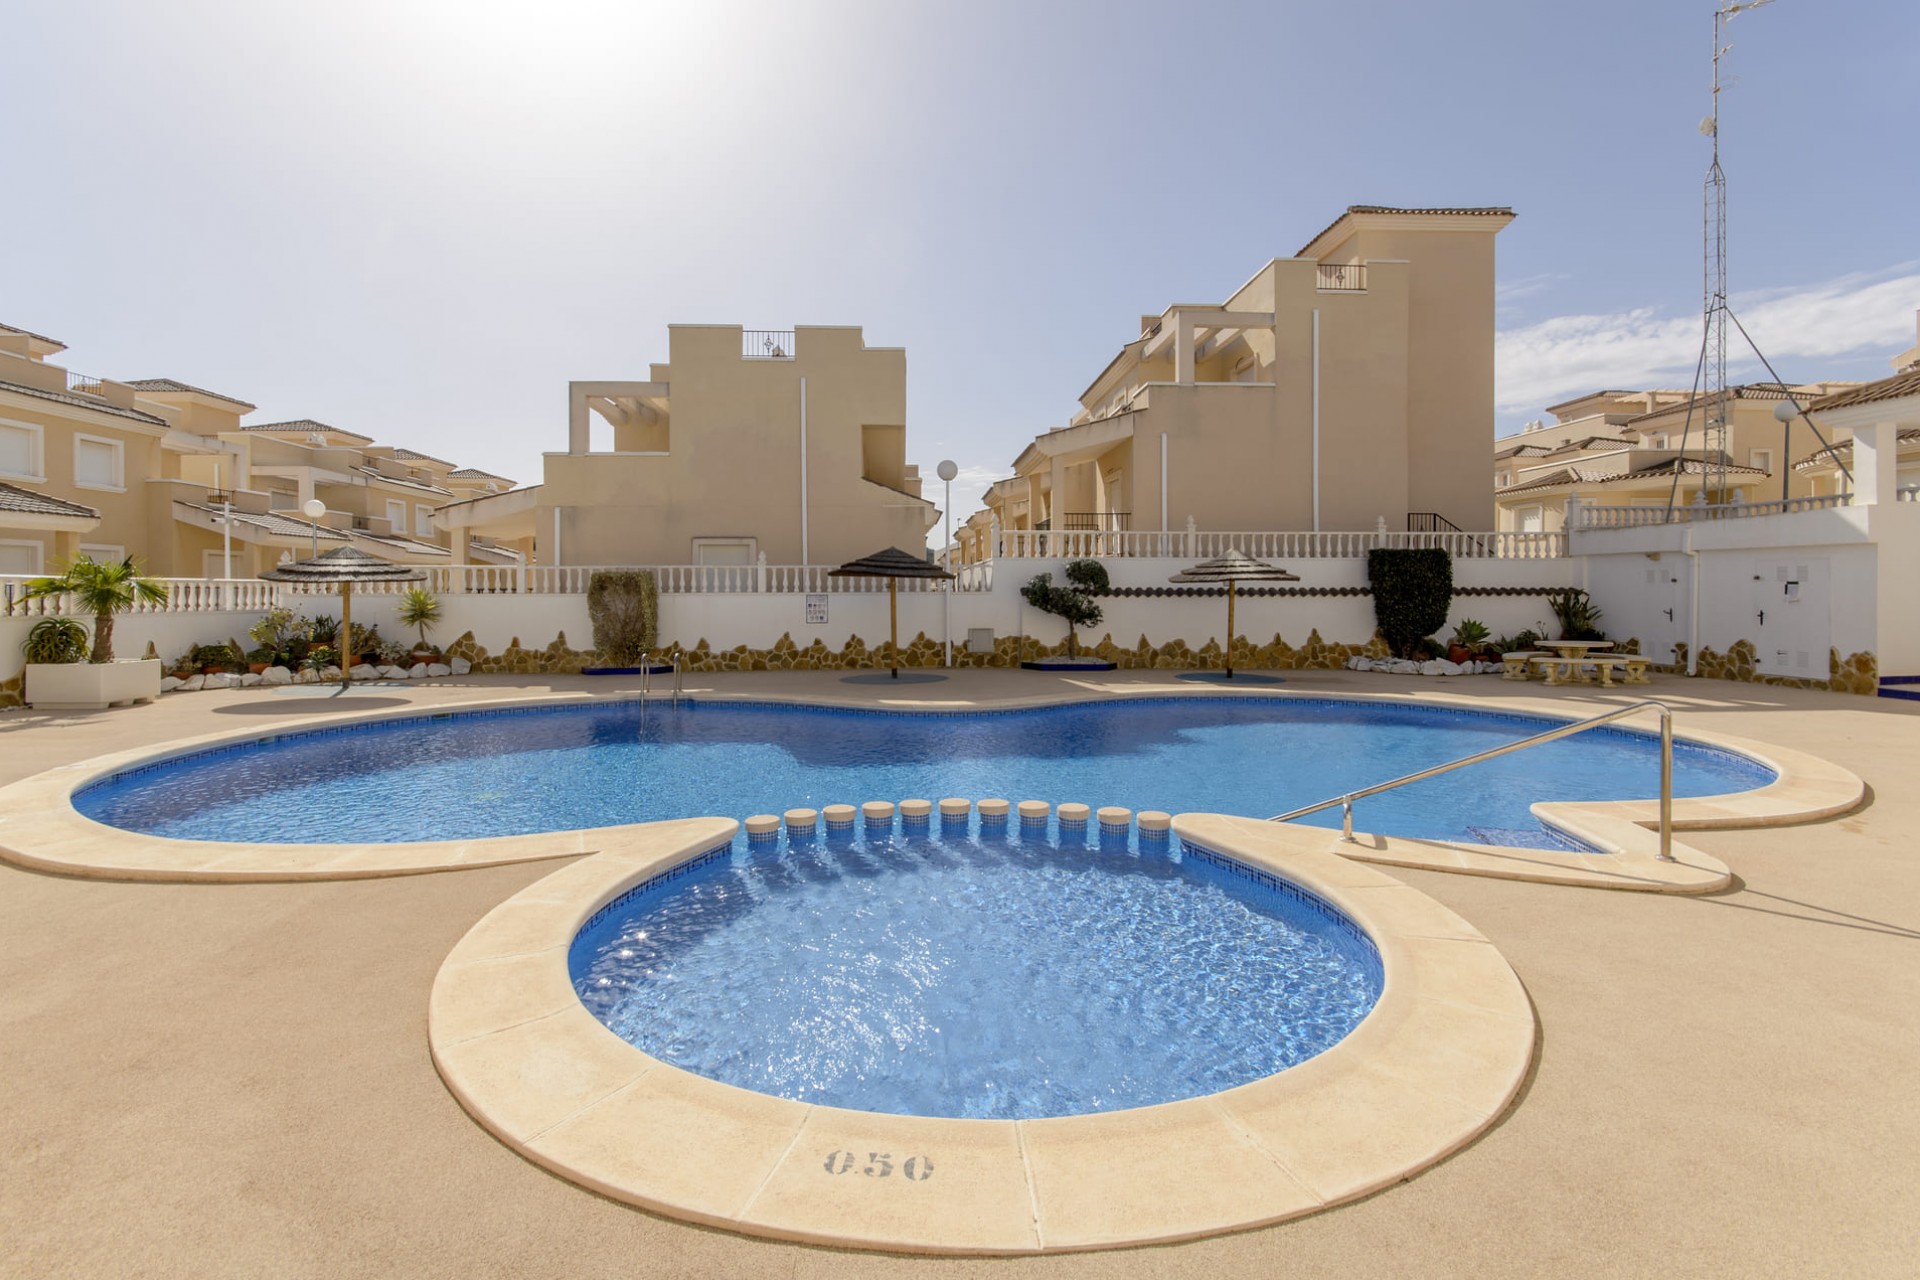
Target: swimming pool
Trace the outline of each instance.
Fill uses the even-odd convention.
[[[1263,817],[1518,738],[1560,722],[1534,717],[1374,701],[1283,697],[1134,698],[999,711],[899,712],[695,700],[673,707],[634,701],[440,714],[266,738],[119,771],[74,793],[75,808],[100,822],[162,837],[232,842],[328,843],[469,839],[713,814],[733,817],[845,801],[971,795]],[[1559,839],[1532,818],[1533,801],[1642,798],[1657,790],[1655,741],[1644,734],[1597,730],[1369,799],[1357,807],[1356,826],[1383,834],[1550,847]],[[1696,796],[1753,790],[1775,779],[1770,768],[1729,751],[1680,742],[1675,749],[1675,795]],[[1335,826],[1337,811],[1311,820]]]
[[[641,886],[601,913],[573,940],[568,966],[585,1007],[623,1039],[662,1061],[717,1081],[801,1102],[885,1113],[975,1119],[1026,1119],[1117,1110],[1215,1093],[1278,1073],[1339,1043],[1375,1005],[1383,976],[1376,945],[1338,909],[1310,891],[1168,839],[1026,825],[933,821],[753,841]]]

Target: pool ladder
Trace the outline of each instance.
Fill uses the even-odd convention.
[[[677,708],[683,695],[683,673],[681,664],[682,652],[677,645],[671,651],[667,659],[672,666],[674,679],[672,694],[673,705]],[[642,654],[642,681],[641,696],[643,703],[649,695],[651,674],[654,663],[654,656],[651,652]]]
[[[1642,710],[1658,711],[1660,726],[1659,859],[1672,861],[1672,711],[1666,704],[1653,700],[1643,700],[1579,721],[1557,727],[1526,738],[1278,815],[1268,820],[1282,823],[1340,805],[1343,811],[1341,843],[1353,843],[1353,805],[1355,801],[1474,764],[1550,742],[1626,718]]]

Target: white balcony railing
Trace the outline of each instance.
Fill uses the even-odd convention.
[[[1592,506],[1581,504],[1577,507],[1577,527],[1582,530],[1631,528],[1772,516],[1845,507],[1851,504],[1850,494],[1836,494],[1757,502],[1677,505],[1670,510],[1663,506]]]
[[[1429,548],[1445,550],[1459,559],[1558,559],[1568,554],[1564,535],[1557,533],[1436,532],[1132,531],[1001,531],[998,555],[1011,559],[1043,559],[1147,557],[1194,559],[1215,558],[1236,550],[1254,558],[1279,561],[1363,557],[1374,548]]]

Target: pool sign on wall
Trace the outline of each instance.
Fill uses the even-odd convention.
[[[806,623],[810,625],[824,625],[828,623],[828,595],[824,593],[808,593],[805,597]]]

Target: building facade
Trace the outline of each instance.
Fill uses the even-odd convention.
[[[646,381],[576,381],[569,385],[567,450],[545,455],[542,485],[453,504],[442,515],[454,537],[537,538],[539,563],[572,565],[735,564],[840,564],[891,546],[923,556],[936,508],[922,496],[918,469],[906,461],[906,359],[902,349],[869,347],[856,327],[801,327],[787,331],[759,331],[724,325],[675,325],[669,327],[669,361],[652,365]]]
[[[1137,531],[1184,528],[1353,530],[1408,526],[1486,528],[1492,517],[1492,485],[1481,452],[1493,410],[1494,237],[1514,216],[1505,208],[1410,209],[1354,205],[1291,258],[1272,260],[1222,303],[1177,304],[1141,319],[1139,332],[1080,395],[1080,410],[1067,426],[1038,435],[985,497],[991,520],[1002,529]]]
[[[351,542],[387,559],[414,564],[455,564],[451,537],[436,521],[442,505],[511,486],[511,482],[408,450],[377,445],[370,438],[311,420],[248,425],[242,421],[256,406],[235,397],[167,378],[120,381],[80,374],[52,362],[65,344],[26,330],[0,325],[0,577],[52,574],[81,554],[103,561],[133,555],[148,574],[165,577],[253,577],[280,562]],[[469,541],[460,549],[474,563],[519,564],[528,547]],[[317,521],[307,519],[303,504],[317,498],[327,509]]]

